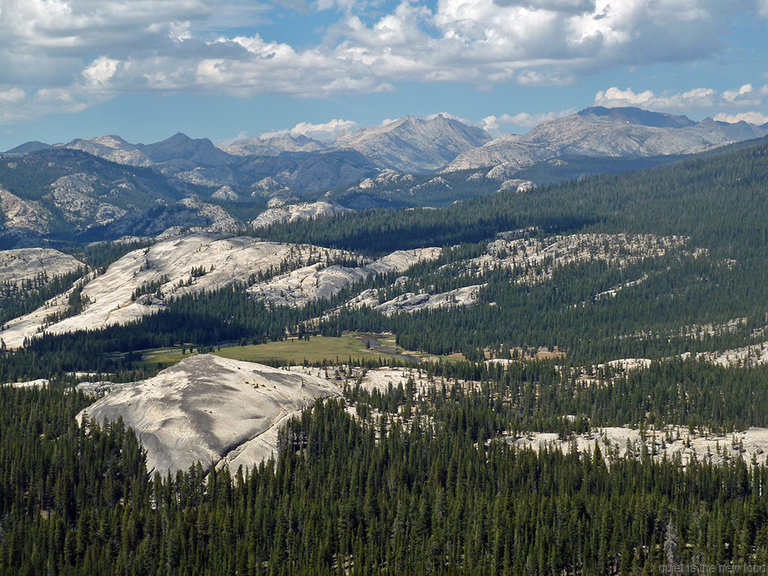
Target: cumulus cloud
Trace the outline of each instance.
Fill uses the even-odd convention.
[[[0,0],[0,79],[24,92],[24,99],[0,99],[3,117],[23,114],[59,110],[79,109],[125,91],[213,91],[248,96],[272,92],[305,97],[392,91],[397,82],[462,82],[482,88],[509,82],[525,85],[568,84],[585,74],[611,67],[703,59],[718,51],[723,25],[734,6],[715,0],[443,0],[401,0],[395,5],[364,0],[278,0],[256,4],[243,0]],[[338,21],[327,26],[322,41],[300,45],[243,29],[257,27],[273,13],[280,17],[292,9],[302,12],[320,10]],[[673,97],[615,89],[602,92],[600,100],[655,106],[684,106],[686,102],[702,103],[732,96],[693,91]],[[737,88],[732,103],[751,103],[759,90]],[[768,0],[739,4],[740,9],[762,10],[768,18]]]
[[[26,92],[18,87],[13,87],[6,90],[0,91],[0,103],[9,103],[13,104],[23,102],[26,97]]]
[[[519,0],[495,0],[495,3],[501,6],[517,6],[534,7],[538,9],[560,12],[564,12],[581,13],[594,11],[595,5],[595,0],[530,0],[522,2]]]
[[[108,88],[113,77],[116,75],[120,62],[110,58],[104,57],[100,57],[82,71],[82,76],[87,86],[97,89],[101,89]]]
[[[594,99],[595,105],[609,107],[632,106],[658,111],[679,112],[694,112],[698,110],[707,111],[727,108],[728,111],[720,112],[713,116],[715,120],[732,123],[743,121],[754,124],[764,124],[768,119],[763,113],[754,109],[763,106],[768,96],[768,85],[755,89],[752,84],[745,84],[737,88],[718,92],[710,88],[699,88],[681,93],[666,93],[658,95],[649,90],[636,93],[631,89],[622,90],[614,86],[604,91],[598,91]]]
[[[746,84],[741,86],[738,90],[731,90],[723,92],[723,98],[727,101],[732,102],[742,96],[752,93],[753,89],[752,84]]]
[[[727,90],[723,92],[722,96],[725,101],[743,108],[760,106],[764,97],[768,95],[768,86],[763,86],[761,89],[755,90],[752,84],[743,84],[740,88],[732,90]]]
[[[616,87],[611,87],[604,91],[598,91],[594,99],[595,105],[609,107],[640,107],[652,110],[661,110],[682,111],[713,106],[717,96],[715,91],[710,88],[697,88],[681,93],[664,94],[658,95],[649,90],[636,93],[631,89],[622,90]]]
[[[751,124],[760,125],[768,123],[768,115],[754,111],[732,114],[722,113],[718,114],[713,118],[717,121],[732,123],[737,123],[743,121]]]
[[[265,133],[260,136],[264,139],[289,135],[293,137],[304,136],[318,140],[327,141],[333,140],[341,134],[347,131],[353,130],[358,127],[357,123],[353,121],[341,119],[333,119],[326,123],[322,123],[314,124],[306,122],[302,122],[290,129]]]
[[[527,128],[534,127],[544,122],[567,116],[574,113],[574,109],[569,109],[558,112],[532,114],[528,113],[519,113],[514,115],[504,114],[500,116],[492,115],[487,117],[482,120],[482,125],[485,130],[492,133],[498,133],[504,131],[503,126],[517,126]]]

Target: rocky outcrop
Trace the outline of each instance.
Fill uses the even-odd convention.
[[[400,313],[413,313],[423,310],[428,310],[456,306],[465,306],[477,303],[480,289],[486,284],[477,284],[435,294],[424,292],[415,293],[409,292],[401,294],[387,301],[381,302],[378,289],[367,289],[346,303],[344,306],[350,308],[368,307],[388,316]]]
[[[397,251],[382,258],[359,267],[351,267],[335,265],[325,267],[320,264],[304,267],[276,277],[266,283],[258,284],[248,289],[249,293],[257,299],[273,305],[302,306],[313,300],[326,299],[336,295],[343,289],[372,275],[404,271],[418,262],[437,259],[441,253],[441,248],[425,248],[405,251]]]
[[[48,231],[49,225],[50,215],[35,202],[22,200],[1,186],[0,187],[0,209],[4,218],[3,227],[8,229],[27,230],[42,234]]]
[[[299,220],[309,220],[320,217],[333,216],[349,210],[337,204],[324,201],[317,202],[286,205],[268,209],[256,217],[251,223],[251,227],[255,229],[264,228],[274,224],[285,222],[291,222]]]
[[[446,117],[442,115],[438,115],[426,120],[407,116],[381,126],[366,128],[356,132],[344,134],[337,139],[334,144],[335,148],[356,150],[380,167],[405,172],[424,172],[438,169],[455,158],[461,152],[480,146],[492,138],[483,130]]]
[[[190,197],[182,200],[180,204],[195,211],[197,215],[209,222],[205,229],[210,232],[231,233],[237,232],[241,227],[240,222],[228,214],[222,207],[201,201],[198,197]]]
[[[82,262],[71,256],[53,249],[35,248],[25,248],[12,250],[0,251],[0,283],[18,283],[26,279],[31,279],[45,273],[50,278],[74,271],[85,266]]]
[[[215,465],[227,465],[234,469],[240,466],[251,467],[270,457],[275,450],[278,430],[293,414],[314,404],[317,399],[341,395],[339,388],[327,380],[314,376],[281,370],[257,364],[226,359],[212,355],[198,355],[187,358],[149,379],[124,385],[101,398],[77,415],[80,422],[85,417],[97,421],[122,419],[126,426],[133,428],[147,452],[147,468],[162,474],[187,469],[199,461],[205,469]]]
[[[259,241],[248,237],[227,238],[220,235],[208,233],[196,233],[159,242],[151,247],[132,251],[111,265],[104,274],[92,278],[81,290],[85,307],[81,313],[51,325],[46,325],[46,317],[55,312],[61,312],[66,308],[67,294],[63,295],[48,302],[38,310],[7,323],[2,336],[8,347],[21,346],[25,338],[32,338],[43,329],[51,333],[64,333],[84,329],[96,329],[115,324],[125,324],[162,309],[166,298],[196,291],[212,290],[235,283],[249,283],[254,275],[284,266],[293,267],[306,266],[310,259],[324,261],[342,256],[343,252],[324,248]]]
[[[51,184],[52,192],[49,196],[66,221],[75,224],[76,228],[81,229],[105,225],[125,215],[127,211],[112,204],[98,200],[95,187],[98,183],[98,178],[92,175],[81,173],[61,177]]]

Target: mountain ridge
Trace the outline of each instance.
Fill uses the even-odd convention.
[[[444,168],[445,172],[460,170],[502,167],[513,173],[538,162],[571,156],[602,157],[643,157],[681,155],[701,152],[734,142],[768,135],[768,129],[745,123],[729,124],[707,119],[697,123],[686,117],[646,111],[638,108],[614,108],[592,107],[568,116],[541,123],[524,135],[504,135],[480,147],[460,154]]]
[[[729,143],[768,135],[768,123],[761,126],[740,122],[732,124],[707,118],[697,123],[686,116],[650,111],[635,107],[608,107],[592,106],[568,116],[539,124],[525,134],[503,134],[495,139],[483,129],[441,114],[422,119],[407,115],[380,125],[344,132],[333,140],[324,142],[302,135],[285,134],[263,138],[240,138],[230,143],[217,146],[207,138],[194,139],[180,132],[162,141],[149,144],[133,144],[116,135],[76,139],[66,144],[49,145],[38,141],[27,142],[5,153],[12,155],[23,155],[53,148],[66,148],[80,150],[108,160],[131,166],[152,167],[166,175],[187,182],[219,188],[226,185],[236,186],[243,176],[234,174],[244,159],[258,157],[278,159],[286,154],[316,155],[320,159],[331,158],[323,154],[342,151],[353,151],[360,154],[379,170],[393,170],[403,173],[429,173],[502,166],[509,173],[545,160],[565,156],[641,157],[695,153]],[[309,180],[294,177],[290,178],[298,189],[311,188]],[[284,168],[261,177],[270,176],[285,186],[278,176]],[[335,185],[347,185],[355,183],[341,180]]]
[[[205,138],[194,139],[180,132],[158,143],[133,144],[116,135],[78,139],[52,146],[32,141],[0,156],[0,185],[3,189],[0,212],[2,245],[18,246],[56,237],[101,240],[127,235],[158,235],[168,228],[210,227],[226,231],[254,222],[259,213],[275,205],[324,202],[338,205],[334,210],[391,207],[439,206],[508,189],[524,191],[539,185],[605,172],[615,172],[677,161],[685,156],[768,135],[768,127],[742,122],[731,124],[708,118],[697,123],[689,118],[634,108],[589,107],[572,115],[543,123],[523,135],[505,134],[493,140],[487,132],[442,114],[423,119],[407,116],[381,125],[346,132],[330,143],[287,134],[261,139],[241,139],[231,153]],[[251,149],[269,153],[264,155],[243,154]],[[312,210],[299,210],[300,217],[308,217]]]

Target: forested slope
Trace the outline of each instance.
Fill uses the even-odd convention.
[[[686,248],[621,266],[589,256],[560,269],[536,285],[520,281],[521,271],[490,270],[484,277],[488,284],[479,297],[483,304],[469,308],[426,312],[387,320],[367,311],[345,313],[326,324],[326,334],[348,329],[391,330],[399,334],[403,345],[438,352],[508,346],[558,346],[578,357],[593,359],[626,356],[659,356],[726,348],[760,339],[768,311],[763,281],[768,273],[768,190],[765,185],[768,170],[768,144],[761,142],[753,146],[710,155],[661,168],[630,173],[594,177],[520,194],[506,193],[473,200],[441,210],[372,211],[342,215],[328,220],[292,223],[274,227],[266,235],[276,239],[293,239],[323,245],[374,252],[434,243],[452,244],[490,241],[499,233],[519,229],[542,239],[554,235],[631,234],[684,239]],[[461,284],[461,269],[433,269],[429,284],[440,274],[454,282],[443,282],[443,289]],[[741,320],[739,326],[719,329],[735,319]]]
[[[147,479],[136,438],[118,424],[104,428],[77,429],[72,415],[83,399],[54,390],[39,391],[0,389],[3,412],[0,431],[3,480],[0,491],[0,574],[335,574],[341,572],[360,574],[545,574],[568,572],[591,574],[638,574],[655,572],[672,564],[721,565],[764,564],[768,559],[767,468],[738,459],[718,466],[701,459],[684,467],[672,460],[653,461],[650,456],[604,461],[604,455],[519,450],[501,440],[483,441],[496,424],[491,404],[459,395],[448,401],[436,400],[435,409],[415,403],[422,415],[403,428],[390,425],[397,413],[355,420],[338,401],[321,402],[288,425],[282,436],[279,458],[248,473],[211,472],[206,478],[199,465],[173,477]]]
[[[0,387],[0,574],[648,574],[681,566],[760,566],[768,563],[768,471],[764,452],[749,459],[737,444],[724,453],[695,455],[686,465],[653,441],[627,447],[627,454],[519,448],[513,440],[534,430],[554,432],[566,443],[601,426],[631,426],[706,435],[768,425],[768,367],[720,367],[696,359],[694,354],[764,340],[768,303],[763,283],[768,274],[768,145],[762,144],[645,172],[592,178],[521,194],[501,194],[437,210],[375,211],[271,228],[269,237],[374,253],[434,244],[446,246],[437,260],[419,262],[406,271],[368,277],[330,297],[292,308],[253,301],[240,284],[170,299],[159,313],[128,325],[34,338],[22,350],[0,353],[0,381],[46,376],[54,382],[44,389]],[[393,331],[403,346],[436,352],[462,351],[471,361],[435,362],[418,365],[432,385],[420,392],[413,384],[368,392],[349,379],[342,400],[320,402],[290,423],[281,436],[278,458],[253,470],[204,472],[201,464],[173,477],[149,477],[137,438],[119,422],[78,428],[74,416],[90,401],[70,387],[80,370],[115,380],[135,380],[157,370],[142,361],[142,350],[157,346],[211,347],[344,331]],[[434,293],[480,285],[476,304],[387,315],[352,302],[365,290],[382,302],[409,293]],[[635,355],[657,358],[644,369],[624,371],[598,361]],[[101,268],[124,252],[92,249],[85,260]],[[527,362],[539,345],[552,348],[552,360]],[[504,363],[483,362],[486,355],[504,358]]]
[[[536,225],[547,231],[587,230],[689,235],[695,243],[724,249],[768,251],[764,241],[768,230],[765,178],[768,174],[768,143],[759,141],[751,146],[704,155],[665,167],[585,178],[521,193],[507,192],[459,203],[442,210],[420,209],[398,211],[376,210],[348,213],[328,219],[280,224],[261,234],[272,239],[359,250],[382,251],[422,246],[474,242],[492,238],[496,233]]]

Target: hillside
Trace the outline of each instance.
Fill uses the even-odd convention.
[[[394,330],[405,345],[437,352],[466,347],[471,340],[478,348],[507,341],[509,346],[555,346],[610,355],[666,354],[752,341],[751,331],[763,327],[768,309],[759,286],[765,271],[765,244],[761,239],[766,233],[762,179],[768,168],[768,146],[760,144],[668,167],[622,175],[597,177],[537,190],[527,194],[498,194],[437,211],[372,211],[342,215],[320,222],[289,223],[275,227],[267,234],[274,239],[287,238],[350,250],[390,250],[417,247],[427,242],[448,245],[464,242],[485,242],[498,234],[516,230],[532,239],[508,242],[506,253],[520,253],[520,242],[557,246],[555,234],[584,246],[586,259],[567,262],[567,271],[553,270],[551,277],[539,276],[537,290],[518,288],[508,280],[532,274],[536,267],[530,261],[505,274],[491,259],[482,276],[490,282],[480,295],[481,305],[464,310],[428,313],[393,321],[353,316],[338,321],[337,328],[348,329],[360,322],[367,330]],[[675,251],[640,262],[630,262],[620,272],[616,265],[629,255],[612,235],[590,247],[587,234],[649,234],[658,239],[677,238]],[[435,284],[442,290],[478,283],[477,273],[458,261],[442,271],[436,270],[420,285]],[[738,329],[716,330],[700,342],[685,336],[703,325],[726,326],[732,319],[749,317]],[[601,265],[599,255],[605,245],[625,255]],[[542,262],[558,262],[558,254],[545,247]],[[480,326],[484,336],[469,336],[466,325]],[[412,284],[403,286],[402,291],[415,292]],[[469,252],[479,256],[484,250],[478,247]],[[429,335],[440,333],[431,344]],[[597,297],[607,291],[611,298]]]
[[[190,357],[150,379],[121,386],[83,410],[77,418],[86,416],[97,421],[122,419],[126,426],[132,427],[148,452],[147,467],[150,472],[157,471],[163,475],[186,470],[199,461],[210,467],[225,462],[236,468],[240,465],[252,467],[273,456],[277,446],[277,434],[283,424],[319,398],[339,396],[338,388],[326,380],[308,375],[290,373],[254,363],[239,362],[209,355],[199,355]]]
[[[438,354],[460,352],[471,358],[517,348],[555,347],[584,362],[626,357],[662,357],[685,353],[715,353],[758,344],[768,317],[768,304],[760,288],[766,269],[766,249],[761,239],[767,234],[761,178],[768,169],[768,146],[756,144],[652,170],[591,178],[521,193],[500,193],[437,210],[367,211],[274,224],[257,232],[273,242],[201,234],[184,236],[127,254],[99,275],[92,275],[29,314],[5,323],[5,345],[17,346],[43,332],[52,334],[103,328],[144,318],[132,331],[151,341],[197,341],[199,326],[170,319],[187,315],[199,298],[207,299],[211,326],[240,339],[260,324],[258,303],[284,311],[287,333],[307,329],[334,336],[347,329],[395,333],[403,347]],[[253,318],[254,325],[233,325],[214,310]],[[223,303],[221,289],[234,285],[242,293],[238,302]],[[208,337],[199,344],[217,343]]]
[[[253,237],[197,232],[88,246],[73,257],[51,251],[7,252],[0,337],[0,424],[0,574],[13,574],[18,564],[36,567],[29,573],[123,574],[141,566],[153,572],[250,572],[336,574],[347,569],[364,573],[648,573],[665,571],[672,561],[729,566],[768,561],[765,491],[768,487],[768,301],[768,219],[765,180],[768,169],[768,143],[758,142],[710,152],[674,164],[489,195],[437,209],[368,210],[330,215],[297,220],[289,209]],[[41,268],[60,271],[52,279]]]

